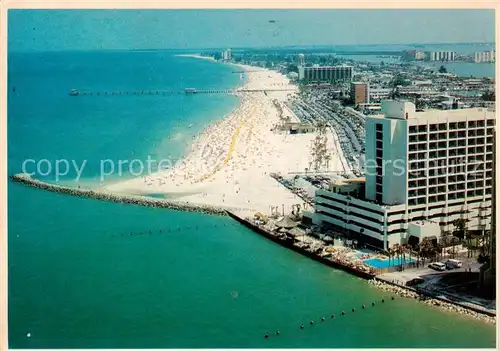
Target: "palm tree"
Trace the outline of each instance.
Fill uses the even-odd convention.
[[[394,264],[394,258],[395,252],[393,248],[389,248],[388,250],[389,260],[389,266],[391,266],[391,258],[392,260],[392,264]]]
[[[453,252],[453,258],[455,254],[455,244],[464,239],[467,235],[467,230],[466,226],[467,220],[463,218],[459,218],[453,221],[453,223],[454,229],[452,234],[453,234],[452,238]]]
[[[416,245],[417,261],[417,266],[419,269],[420,265],[420,244],[418,244]]]
[[[419,254],[423,259],[423,264],[425,267],[425,259],[434,257],[436,253],[434,246],[431,241],[426,238],[424,238],[421,243],[420,245]]]
[[[324,157],[324,158],[326,162],[326,169],[328,172],[329,167],[329,163],[331,159],[331,155],[330,154],[326,154]]]
[[[405,263],[405,257],[404,257],[406,250],[406,248],[404,244],[400,244],[399,246],[398,244],[397,251],[399,259],[400,265],[402,271]]]
[[[394,256],[399,257],[400,248],[400,244],[395,244],[392,249],[392,252]]]
[[[411,249],[409,245],[405,244],[403,244],[402,246],[401,244],[402,252],[402,268],[403,270],[405,266],[407,261],[406,259],[406,255],[408,252],[409,256],[409,260],[411,260]]]

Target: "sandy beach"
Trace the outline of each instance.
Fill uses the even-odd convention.
[[[255,67],[235,65],[247,72],[247,82],[238,90],[263,89],[267,92],[238,92],[241,102],[237,108],[226,118],[211,125],[195,139],[188,154],[181,165],[154,174],[108,185],[105,189],[112,192],[135,194],[163,194],[176,200],[199,204],[211,204],[225,207],[229,209],[242,208],[258,211],[268,214],[271,206],[279,206],[280,211],[284,205],[285,212],[289,212],[294,204],[303,204],[302,200],[270,177],[269,173],[277,173],[302,172],[310,166],[310,144],[317,135],[313,133],[291,135],[273,130],[280,122],[277,110],[273,103],[274,98],[282,103],[298,90],[285,76],[277,72]],[[328,149],[332,151],[332,158],[328,166],[328,171],[342,171],[344,160],[335,135],[328,134]],[[283,108],[285,116],[290,115],[292,121],[296,118],[290,110]]]
[[[179,57],[187,57],[199,59],[204,59],[212,61],[216,61],[215,60],[213,57],[209,56],[203,56],[199,54],[179,54],[174,56]]]

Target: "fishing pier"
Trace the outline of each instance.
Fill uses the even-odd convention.
[[[203,89],[187,88],[183,90],[152,90],[148,89],[144,90],[105,90],[101,91],[93,90],[87,90],[73,89],[69,91],[69,96],[142,96],[147,95],[152,96],[154,95],[159,96],[208,94],[217,94],[234,95],[240,93],[264,93],[276,91],[295,91],[294,89],[286,88],[255,89]]]

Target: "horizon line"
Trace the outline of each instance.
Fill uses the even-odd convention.
[[[495,41],[490,42],[439,42],[417,43],[396,43],[352,44],[323,44],[301,45],[294,44],[278,46],[245,46],[231,47],[225,46],[209,48],[146,48],[142,49],[136,48],[125,48],[107,49],[103,48],[87,49],[74,49],[34,50],[14,50],[7,48],[7,53],[32,53],[36,52],[40,53],[45,52],[45,53],[64,52],[83,52],[106,51],[189,51],[198,50],[202,51],[221,50],[230,48],[232,50],[244,50],[267,49],[315,48],[331,48],[341,46],[370,46],[393,45],[468,45],[473,45],[477,44],[486,45],[496,45]]]

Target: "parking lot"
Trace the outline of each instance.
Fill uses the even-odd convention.
[[[419,268],[412,268],[406,269],[401,272],[396,272],[386,273],[382,274],[378,277],[387,281],[392,281],[392,280],[400,282],[404,284],[408,281],[415,278],[420,277],[428,281],[434,280],[442,275],[449,274],[455,272],[465,272],[471,269],[471,272],[479,272],[480,265],[475,258],[461,258],[460,260],[463,264],[461,268],[456,268],[451,270],[439,271],[432,269],[427,266],[432,262],[426,262],[425,265]]]

